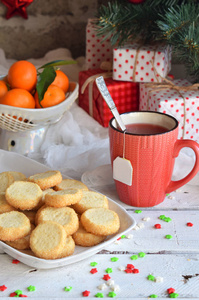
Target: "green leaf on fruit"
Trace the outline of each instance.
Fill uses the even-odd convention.
[[[38,78],[36,88],[38,95],[40,105],[41,105],[42,107],[41,102],[44,97],[44,95],[49,86],[54,80],[56,76],[56,73],[53,67],[54,66],[48,66],[50,67],[45,67],[43,71],[40,74]]]
[[[48,63],[43,65],[36,70],[39,70],[43,68],[50,67],[54,67],[63,65],[76,64],[77,62],[73,60],[67,61],[69,60],[54,60],[56,61],[52,61]]]

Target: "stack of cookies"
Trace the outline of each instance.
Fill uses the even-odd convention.
[[[114,234],[120,229],[120,221],[117,213],[109,209],[109,204],[106,196],[96,192],[89,190],[87,186],[80,181],[72,179],[63,179],[61,173],[55,170],[45,172],[33,175],[27,178],[24,174],[14,171],[9,171],[0,173],[0,239],[12,247],[20,250],[31,249],[34,255],[40,258],[47,259],[59,259],[73,254],[75,249],[75,245],[86,247],[91,247],[100,243],[105,240],[108,235]]]

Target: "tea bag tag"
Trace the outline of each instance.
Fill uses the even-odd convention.
[[[123,157],[119,157],[119,155],[113,162],[113,178],[127,185],[131,186],[132,184],[133,168],[131,162],[127,159],[125,159],[125,132],[124,130],[123,147]]]
[[[131,186],[132,184],[133,167],[132,166],[130,161],[124,158],[118,156],[113,162],[113,177],[114,179],[119,181],[127,185]]]

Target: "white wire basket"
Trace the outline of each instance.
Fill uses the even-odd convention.
[[[58,105],[46,108],[36,109],[28,109],[16,107],[5,105],[0,104],[0,128],[3,129],[14,132],[19,132],[29,130],[33,130],[39,127],[50,125],[59,121],[63,115],[71,106],[74,103],[78,96],[79,85],[75,82],[70,82],[69,90],[66,95],[66,99]]]

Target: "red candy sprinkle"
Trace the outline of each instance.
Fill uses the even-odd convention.
[[[84,290],[86,291],[82,292],[83,297],[88,297],[90,295],[90,291]]]
[[[112,278],[107,274],[103,276],[103,279],[107,281]]]
[[[157,229],[161,229],[161,224],[156,224],[153,226]]]
[[[174,288],[170,288],[166,290],[168,291],[167,292],[170,294],[175,292],[175,289]]]
[[[131,264],[127,264],[127,269],[133,269],[134,267],[135,266]]]
[[[18,295],[14,292],[9,295],[10,297],[14,297]]]
[[[19,297],[29,297],[26,295],[20,294]]]
[[[193,225],[190,221],[189,223],[188,221],[187,226],[192,227]]]
[[[13,264],[17,264],[21,262],[16,259],[13,259],[12,262]]]
[[[93,274],[97,273],[98,272],[97,268],[92,268],[94,269],[91,269],[90,273]]]
[[[0,291],[4,291],[8,288],[4,285],[0,286]]]
[[[134,271],[132,269],[128,268],[124,270],[126,271],[124,272],[128,273],[132,273]]]
[[[132,272],[135,273],[139,273],[139,269],[133,269]]]

